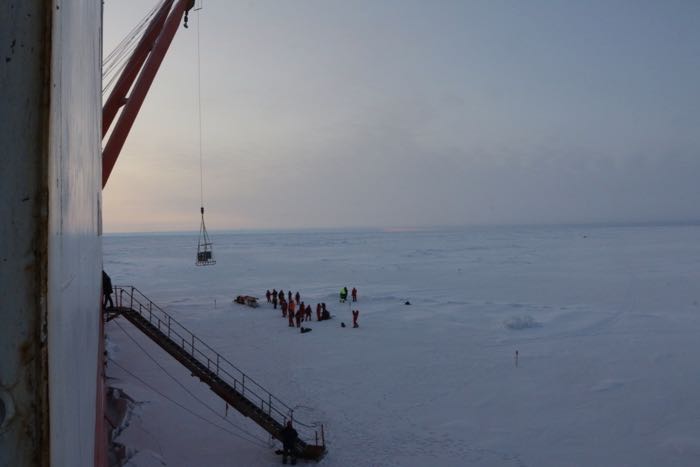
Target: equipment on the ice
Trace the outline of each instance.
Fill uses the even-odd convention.
[[[245,295],[238,295],[234,300],[234,302],[242,305],[246,305],[253,308],[257,308],[259,306],[257,297]]]

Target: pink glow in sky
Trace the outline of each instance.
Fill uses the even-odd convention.
[[[200,202],[197,104],[196,27],[201,22],[204,197],[209,229],[456,225],[490,223],[629,222],[697,219],[700,196],[700,113],[700,60],[700,2],[403,1],[206,1],[202,10],[192,15],[190,29],[179,29],[104,193],[104,231],[197,230]],[[105,56],[156,2],[106,0],[104,14]]]

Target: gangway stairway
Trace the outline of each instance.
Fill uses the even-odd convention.
[[[296,450],[299,457],[312,460],[319,460],[326,454],[323,425],[315,426],[305,424],[294,418],[294,410],[265,389],[193,334],[134,287],[130,286],[118,286],[114,288],[116,295],[116,307],[108,311],[108,320],[121,315],[187,368],[221,398],[238,411],[255,422],[274,437],[280,440],[280,431],[290,419],[299,434]]]

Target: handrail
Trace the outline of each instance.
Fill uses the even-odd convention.
[[[212,348],[133,286],[114,286],[117,308],[125,308],[138,312],[141,317],[145,319],[200,364],[205,366],[218,377],[255,404],[278,423],[284,426],[288,420],[293,421],[294,425],[306,428],[306,431],[313,430],[313,436],[318,440],[317,426],[303,423],[294,418],[294,409],[268,391],[253,379]]]

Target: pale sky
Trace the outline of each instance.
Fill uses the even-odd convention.
[[[200,23],[205,218],[209,229],[389,227],[515,223],[654,222],[700,220],[700,1],[560,1],[262,0],[256,1],[204,0],[204,9],[191,15],[190,29],[179,28],[104,192],[104,231],[198,230],[199,226],[200,186],[197,106],[197,15]],[[104,55],[157,3],[153,0],[106,0],[104,14]]]

